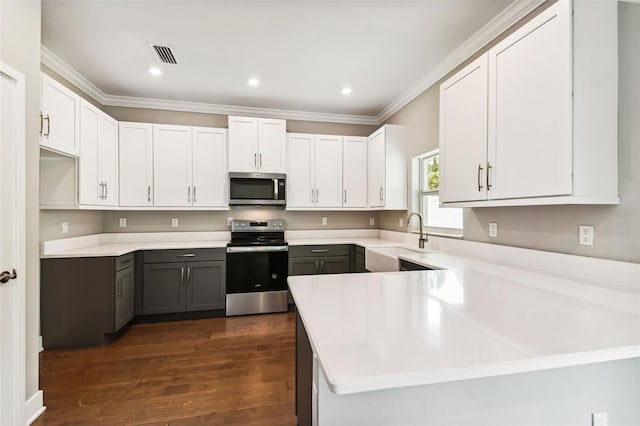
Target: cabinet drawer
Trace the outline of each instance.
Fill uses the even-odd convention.
[[[130,254],[125,255],[115,258],[115,271],[119,271],[123,269],[128,267],[132,267],[134,264],[134,253],[130,253]]]
[[[195,249],[157,250],[152,250],[144,251],[143,260],[145,264],[152,263],[179,262],[196,261],[208,261],[225,260],[226,256],[226,250],[222,248],[217,248],[215,249]]]
[[[311,257],[334,256],[349,256],[349,245],[310,245],[308,246],[289,246],[289,257]]]

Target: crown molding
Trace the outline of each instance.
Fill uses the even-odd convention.
[[[457,48],[425,75],[396,99],[375,117],[380,125],[381,124],[433,85],[459,65],[494,39],[500,34],[547,0],[516,0]]]

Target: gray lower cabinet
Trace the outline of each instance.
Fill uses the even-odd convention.
[[[350,261],[350,247],[347,245],[329,245],[325,246],[296,246],[290,247],[289,254],[289,276],[304,275],[327,274],[334,274],[347,273],[351,272]]]
[[[135,295],[135,276],[134,267],[131,266],[116,272],[115,281],[114,325],[114,329],[118,330],[128,323],[134,317],[135,309],[134,301]]]
[[[149,251],[144,253],[144,263],[142,293],[142,315],[163,314],[225,309],[226,277],[226,266],[224,249],[199,249],[197,250],[165,250]]]

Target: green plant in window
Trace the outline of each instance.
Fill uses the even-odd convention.
[[[427,166],[427,187],[429,191],[433,191],[438,190],[439,186],[439,166],[438,157],[436,156],[429,159]]]

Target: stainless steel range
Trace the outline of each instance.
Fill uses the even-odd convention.
[[[288,311],[287,293],[288,257],[288,245],[284,238],[285,224],[283,220],[258,221],[234,220],[231,226],[231,241],[227,244],[226,269],[226,316]]]

